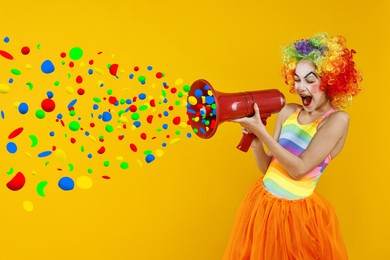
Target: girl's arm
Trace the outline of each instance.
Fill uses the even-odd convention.
[[[307,148],[299,157],[294,155],[282,147],[267,131],[260,118],[260,114],[258,106],[255,104],[254,108],[255,114],[253,117],[236,119],[235,122],[240,123],[243,127],[257,136],[268,149],[271,154],[279,161],[293,179],[301,179],[308,172],[321,163],[332,151],[338,144],[344,140],[348,130],[349,120],[349,115],[345,112],[336,112],[329,116],[319,129]]]

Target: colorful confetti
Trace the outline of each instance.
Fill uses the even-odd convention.
[[[0,44],[0,61],[2,61],[0,77],[0,138],[3,142],[2,167],[6,182],[4,186],[13,191],[18,191],[31,186],[35,192],[34,196],[42,198],[46,197],[46,188],[55,185],[59,191],[72,191],[78,189],[90,189],[99,180],[110,180],[118,175],[112,176],[116,169],[127,171],[135,167],[142,167],[144,162],[151,164],[163,157],[165,147],[186,138],[190,138],[193,130],[188,127],[186,111],[187,97],[190,87],[181,79],[169,79],[164,72],[157,70],[152,66],[131,66],[114,61],[114,55],[101,51],[95,53],[78,46],[52,53],[47,50],[45,44],[28,44],[23,40],[19,47],[17,41],[7,36]],[[34,207],[32,197],[24,201],[23,206],[26,211],[32,211]],[[208,97],[206,102],[211,102]]]

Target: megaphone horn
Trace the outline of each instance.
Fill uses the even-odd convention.
[[[260,109],[260,116],[263,123],[266,124],[266,120],[271,114],[279,112],[285,105],[285,97],[278,89],[272,89],[235,93],[224,93],[216,91],[209,82],[203,79],[199,79],[192,83],[187,99],[187,114],[189,119],[188,123],[190,124],[197,136],[207,139],[212,137],[215,133],[219,124],[226,121],[243,117],[254,116],[254,105],[256,102]],[[242,151],[247,152],[254,138],[254,134],[244,134],[237,148]]]

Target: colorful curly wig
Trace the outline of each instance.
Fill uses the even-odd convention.
[[[359,85],[362,80],[360,73],[355,68],[355,64],[353,61],[354,50],[349,50],[346,46],[346,42],[344,37],[340,36],[329,37],[327,33],[320,33],[311,38],[296,41],[283,48],[283,56],[282,60],[283,64],[282,73],[286,83],[290,88],[291,93],[295,92],[294,83],[294,75],[297,63],[303,59],[307,59],[313,61],[316,66],[316,73],[321,77],[322,83],[321,88],[332,101],[333,106],[344,108],[351,104],[352,98],[358,94],[361,90]]]

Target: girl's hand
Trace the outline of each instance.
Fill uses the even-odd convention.
[[[230,121],[233,122],[238,123],[244,128],[243,132],[246,133],[254,133],[257,137],[259,132],[260,131],[264,131],[265,127],[261,120],[259,108],[257,104],[255,102],[254,106],[254,110],[255,114],[251,117],[245,117],[232,120]]]

